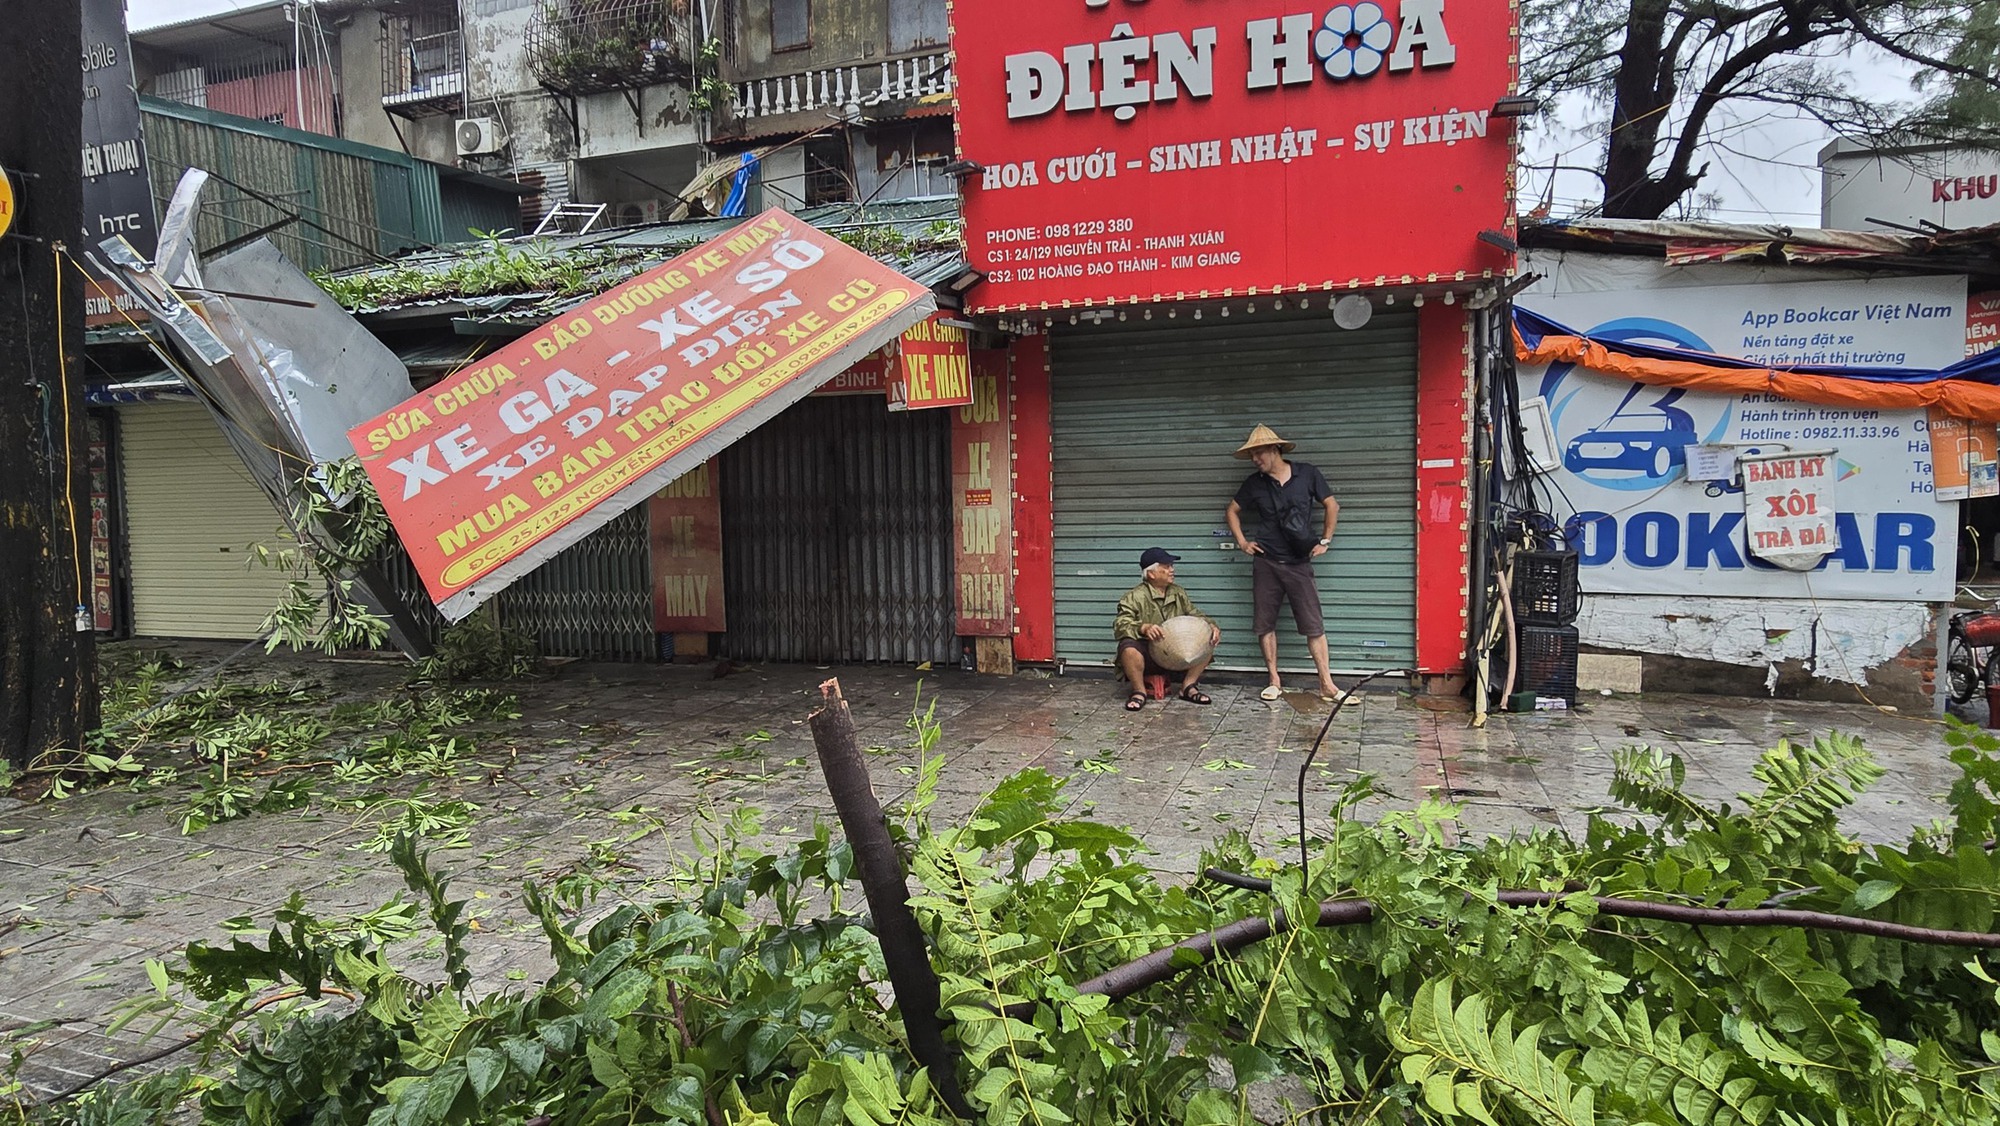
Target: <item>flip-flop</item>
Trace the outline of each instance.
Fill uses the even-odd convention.
[[[1275,685],[1269,685],[1259,693],[1260,699],[1268,702],[1272,702],[1276,701],[1282,697],[1283,693],[1281,686]]]

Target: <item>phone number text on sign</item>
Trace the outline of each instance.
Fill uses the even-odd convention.
[[[989,233],[985,245],[986,281],[996,284],[1139,275],[1152,276],[1159,271],[1241,265],[1243,252],[1229,248],[1227,230],[1213,227],[1160,234],[1136,233],[1136,220],[1125,217],[1050,224]]]

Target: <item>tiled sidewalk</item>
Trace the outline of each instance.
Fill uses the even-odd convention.
[[[873,667],[827,671],[792,665],[741,669],[719,679],[705,666],[570,665],[550,679],[516,684],[524,715],[500,738],[483,739],[476,763],[431,790],[479,805],[467,847],[438,852],[460,896],[474,896],[479,981],[491,987],[542,971],[540,939],[517,906],[520,880],[591,869],[636,897],[685,853],[698,807],[759,806],[769,840],[809,832],[815,816],[833,820],[805,722],[826,676],[841,677],[885,805],[908,794],[917,758],[908,721],[920,691],[943,725],[944,770],[934,820],[961,816],[1000,777],[1033,765],[1070,778],[1069,795],[1093,817],[1127,826],[1154,850],[1153,864],[1173,877],[1191,877],[1202,847],[1228,829],[1244,829],[1267,850],[1297,835],[1296,775],[1328,709],[1309,696],[1264,703],[1253,684],[1212,683],[1213,706],[1160,702],[1130,714],[1112,680],[1027,674],[1007,679]],[[322,916],[372,909],[403,887],[384,855],[355,849],[368,835],[351,814],[317,805],[292,813],[256,814],[182,837],[177,793],[110,789],[0,815],[0,1019],[9,1028],[52,1019],[23,1071],[33,1089],[50,1092],[142,1051],[131,1032],[104,1036],[114,1005],[148,988],[142,960],[222,937],[221,923],[241,915],[264,920],[297,888]],[[1464,713],[1432,711],[1393,691],[1363,693],[1335,719],[1307,785],[1309,814],[1322,819],[1345,778],[1370,772],[1388,793],[1362,810],[1413,805],[1428,794],[1463,802],[1463,834],[1504,833],[1553,826],[1580,833],[1587,809],[1606,806],[1613,750],[1640,742],[1683,754],[1692,792],[1721,800],[1751,786],[1750,765],[1775,740],[1837,729],[1859,733],[1890,772],[1853,808],[1845,824],[1862,840],[1897,840],[1944,811],[1939,798],[1956,774],[1945,759],[1942,725],[1853,706],[1677,696],[1585,700],[1577,711],[1494,717],[1477,731]],[[304,675],[360,693],[393,689],[402,675],[394,665],[251,657],[233,675]],[[223,651],[190,646],[183,658],[196,667]]]

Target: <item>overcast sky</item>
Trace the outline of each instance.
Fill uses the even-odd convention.
[[[1765,218],[1798,226],[1818,223],[1820,189],[1815,156],[1832,135],[1824,126],[1808,119],[1787,116],[1782,107],[1754,106],[1755,122],[1724,123],[1725,148],[1712,146],[1699,158],[1712,163],[1710,174],[1700,189],[1719,193],[1722,203],[1708,217],[1721,222],[1753,222]],[[1533,168],[1556,163],[1586,165],[1597,163],[1603,153],[1602,126],[1578,130],[1539,124],[1524,137],[1521,211],[1532,211],[1545,196],[1552,198],[1554,216],[1573,215],[1601,195],[1593,176],[1579,172],[1558,173],[1551,190],[1548,174]],[[134,31],[259,5],[266,0],[127,0],[129,25]],[[1858,57],[1854,73],[1861,91],[1887,101],[1909,96],[1907,67],[1876,57]]]
[[[134,31],[219,14],[238,8],[256,6],[264,0],[147,0],[127,0],[128,26]]]

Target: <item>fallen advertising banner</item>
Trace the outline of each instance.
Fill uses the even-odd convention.
[[[588,301],[349,433],[412,560],[442,614],[454,622],[546,560],[696,467],[933,311],[934,299],[922,285],[775,208],[711,241]]]

